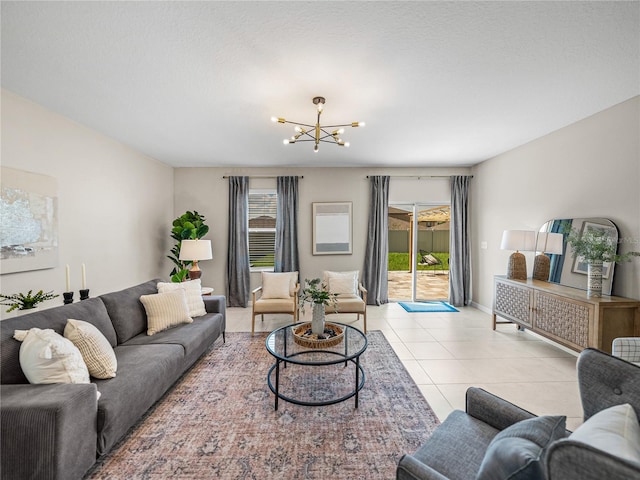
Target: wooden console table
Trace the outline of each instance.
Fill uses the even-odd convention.
[[[612,340],[617,337],[640,336],[640,301],[616,296],[589,297],[586,291],[556,284],[532,279],[522,280],[514,280],[501,276],[496,276],[494,288],[493,329],[500,323],[514,323],[579,352],[585,348],[592,347],[611,353]],[[498,316],[507,321],[497,321]]]

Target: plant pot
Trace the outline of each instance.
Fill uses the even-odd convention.
[[[313,306],[311,328],[313,334],[320,334],[324,333],[325,321],[325,304],[318,304],[314,303]]]
[[[603,263],[601,260],[593,260],[588,263],[588,282],[587,289],[589,297],[602,297],[602,285]]]

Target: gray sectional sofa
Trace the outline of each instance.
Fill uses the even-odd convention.
[[[423,446],[414,453],[404,455],[399,462],[396,474],[397,480],[465,480],[477,478],[483,460],[492,440],[501,432],[518,422],[536,418],[533,414],[479,388],[467,389],[466,412],[458,410],[452,412],[427,440]],[[640,367],[631,363],[598,350],[588,348],[581,352],[577,366],[579,387],[585,422],[599,412],[617,405],[630,404],[640,418]],[[570,432],[563,432],[560,438],[551,442],[544,454],[543,472],[534,478],[542,480],[627,480],[640,478],[640,463],[624,459],[567,437]],[[483,475],[482,478],[532,478],[521,471],[507,477],[494,471],[492,475]]]
[[[156,284],[162,280],[153,280],[134,287],[71,304],[44,310],[0,322],[0,403],[1,425],[0,442],[1,478],[5,480],[18,479],[34,479],[71,480],[81,478],[98,457],[108,452],[143,415],[220,336],[224,339],[226,320],[226,305],[224,296],[203,296],[207,315],[194,318],[193,323],[185,324],[148,336],[146,314],[139,296],[157,293]],[[14,331],[32,328],[52,329],[61,335],[69,318],[90,322],[101,331],[114,349],[118,364],[117,377],[104,380],[91,379],[91,384],[62,384],[30,385],[20,367],[19,357],[20,343],[13,338]]]

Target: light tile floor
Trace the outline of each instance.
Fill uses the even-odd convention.
[[[567,416],[567,428],[573,430],[583,422],[576,375],[577,354],[549,342],[534,334],[517,330],[514,325],[498,325],[497,330],[492,331],[490,315],[472,307],[459,308],[460,312],[434,313],[408,313],[395,302],[380,306],[368,306],[368,329],[382,331],[441,421],[454,409],[464,409],[465,391],[470,386],[481,387],[538,415],[554,414]],[[251,308],[228,308],[227,331],[251,332]],[[264,322],[256,318],[256,331],[270,331],[291,322],[291,317],[284,315],[266,315]],[[356,321],[355,315],[331,315],[331,319],[362,328],[362,320]]]

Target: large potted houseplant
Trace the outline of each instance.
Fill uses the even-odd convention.
[[[179,261],[181,244],[182,240],[195,240],[200,239],[208,233],[209,228],[205,223],[205,217],[196,211],[188,211],[173,221],[171,233],[171,237],[177,242],[171,250],[171,254],[167,257],[174,263],[174,267],[170,274],[172,282],[181,282],[185,280],[188,274],[188,269],[185,267],[192,262]]]
[[[311,324],[312,333],[319,335],[324,333],[325,311],[325,306],[329,305],[336,306],[336,299],[338,294],[334,294],[330,293],[326,285],[319,280],[319,277],[311,280],[305,279],[304,287],[301,291],[300,295],[301,303],[301,307],[303,314],[306,303],[312,304],[312,326]]]
[[[606,262],[613,262],[618,263],[630,260],[633,256],[640,256],[640,252],[631,251],[623,254],[617,254],[617,239],[612,236],[607,228],[586,228],[581,231],[569,226],[565,226],[566,236],[567,243],[572,247],[574,258],[581,257],[588,264],[588,283],[587,285],[588,295],[594,297],[600,297],[602,293],[602,282],[603,264]]]
[[[53,291],[47,292],[46,293],[41,290],[34,294],[30,289],[26,295],[22,293],[8,295],[0,294],[0,304],[11,307],[5,311],[8,313],[17,310],[23,311],[24,310],[28,310],[36,308],[39,303],[58,297],[58,294],[53,294]]]

